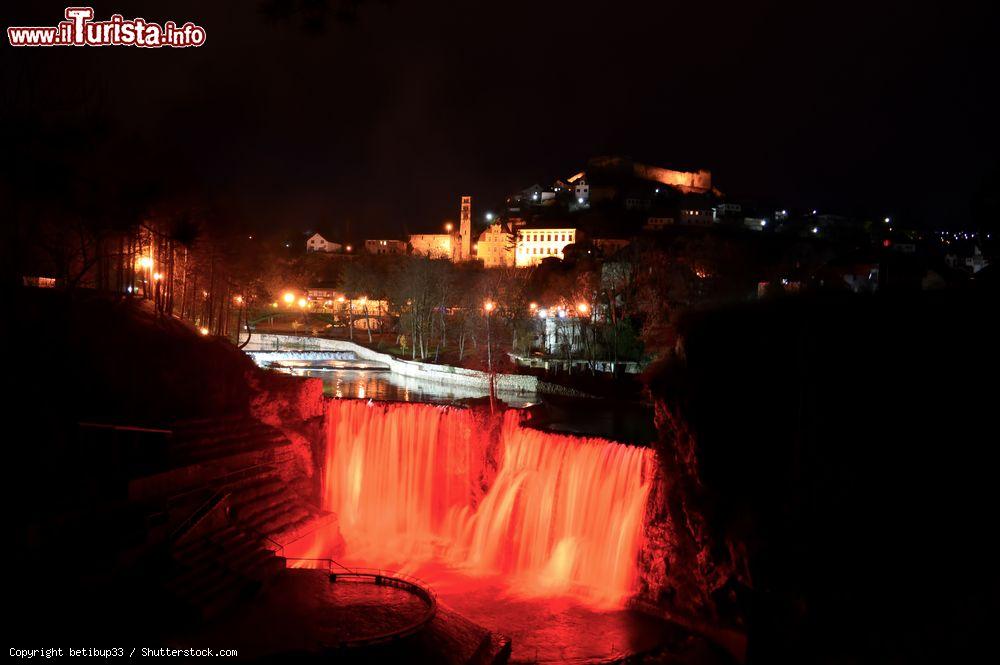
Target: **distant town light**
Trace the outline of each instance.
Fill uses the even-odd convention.
[[[533,311],[537,310],[538,308],[538,306],[536,302],[531,302],[529,305],[529,309]]]
[[[284,302],[288,304],[292,304],[295,300],[295,294],[290,291],[283,293],[283,298]]]
[[[582,302],[577,304],[577,310],[582,314],[586,314],[589,310],[589,305],[586,303]]]
[[[297,303],[300,308],[306,308],[308,304],[307,300],[304,298],[299,298]]]
[[[151,268],[153,265],[153,259],[147,256],[143,256],[138,259],[138,264],[140,268],[147,269]]]
[[[347,245],[346,247],[346,251],[349,252],[353,251],[352,250],[352,246],[351,245]]]
[[[492,212],[487,212],[485,215],[485,217],[487,221],[491,221],[492,220],[494,216]]]
[[[163,276],[161,273],[157,272],[153,274],[153,279],[156,281],[162,280]]]
[[[337,298],[337,302],[340,303],[346,302],[345,301],[345,297],[341,295]]]
[[[488,313],[493,311],[495,307],[494,303],[490,301],[486,301],[484,304],[484,310]]]
[[[815,209],[812,210],[812,215],[816,215],[817,214],[817,210]]]
[[[243,297],[240,295],[238,295],[234,297],[234,302],[237,304],[242,304],[243,302]]]
[[[819,228],[817,227],[813,227],[812,231],[814,234],[818,234],[819,230]]]
[[[891,218],[887,216],[884,219],[884,223],[888,224],[891,222]]]
[[[450,233],[453,229],[454,228],[452,222],[447,222],[444,227],[446,231]]]
[[[198,330],[203,336],[207,336],[209,333],[209,329],[206,327],[202,327]]]

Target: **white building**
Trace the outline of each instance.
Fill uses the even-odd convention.
[[[326,252],[330,253],[342,251],[343,247],[341,244],[330,241],[326,239],[319,233],[315,233],[306,240],[306,252]]]
[[[526,267],[537,265],[544,259],[550,257],[563,259],[563,251],[566,246],[576,242],[577,232],[576,228],[557,227],[553,228],[543,228],[519,229],[516,243],[515,262],[516,267]]]

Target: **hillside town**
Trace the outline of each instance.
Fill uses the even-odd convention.
[[[9,416],[27,436],[8,436],[11,660],[63,657],[419,665],[750,665],[979,663],[994,650],[996,467],[997,280],[1000,177],[995,148],[995,23],[984,3],[736,3],[341,0],[164,3],[141,0],[85,8],[40,0],[7,4],[0,101],[0,279],[6,286]]]

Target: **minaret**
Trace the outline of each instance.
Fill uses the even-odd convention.
[[[472,259],[471,250],[471,238],[472,234],[471,221],[471,196],[463,196],[461,202],[459,238],[460,244],[458,261],[467,261]]]

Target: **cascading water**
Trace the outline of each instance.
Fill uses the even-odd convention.
[[[523,428],[519,411],[507,411],[499,424],[470,410],[418,404],[381,404],[336,399],[329,404],[327,461],[324,480],[324,507],[338,514],[349,557],[368,562],[418,562],[436,559],[478,573],[502,573],[514,589],[537,594],[572,593],[605,607],[620,604],[633,588],[644,513],[653,473],[652,451],[598,439],[586,439]]]

